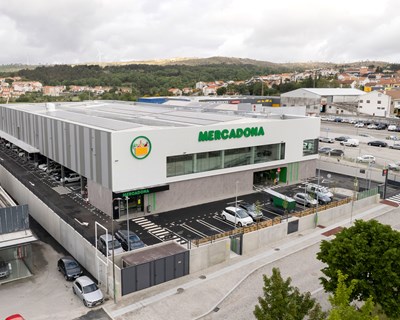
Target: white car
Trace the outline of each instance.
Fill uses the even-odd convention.
[[[376,129],[378,126],[374,124],[371,124],[366,127],[369,129]]]
[[[326,187],[319,185],[310,183],[306,185],[306,190],[311,193],[317,195],[319,196],[317,197],[321,197],[324,195],[330,198],[333,198],[333,193]]]
[[[335,140],[333,138],[325,137],[319,137],[319,141],[321,142],[330,143],[334,143]]]
[[[341,140],[340,145],[346,146],[355,147],[359,146],[359,140],[357,139],[348,139],[344,141],[342,141]]]
[[[239,227],[246,226],[253,224],[253,219],[249,216],[245,210],[241,208],[232,207],[228,207],[223,210],[221,215],[223,220],[227,220],[239,226]]]
[[[80,181],[80,175],[77,173],[72,173],[68,175],[61,179],[60,178],[60,182],[65,183],[77,182]]]
[[[355,127],[360,128],[364,127],[364,123],[358,122],[360,123],[357,123],[356,122]]]
[[[89,277],[85,276],[81,276],[75,280],[72,289],[74,294],[76,294],[83,302],[86,307],[93,307],[97,305],[102,304],[104,300],[104,295],[94,282]]]
[[[358,157],[357,157],[356,161],[358,162],[367,163],[375,163],[376,160],[374,156],[370,155],[363,155]]]

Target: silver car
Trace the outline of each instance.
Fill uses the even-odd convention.
[[[97,305],[102,304],[104,300],[104,295],[94,282],[89,277],[85,276],[81,276],[75,280],[72,289],[74,294],[76,294],[83,302],[86,307],[93,307]]]
[[[308,207],[313,207],[317,205],[318,204],[317,200],[316,200],[306,193],[296,193],[293,197],[294,200],[299,204],[304,205]]]
[[[119,254],[124,252],[124,251],[119,241],[109,234],[104,234],[99,237],[98,242],[98,249],[105,255],[110,255],[112,254],[113,244],[114,242],[114,255]]]

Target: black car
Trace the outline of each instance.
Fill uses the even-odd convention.
[[[335,140],[338,141],[347,141],[345,140],[349,139],[351,138],[348,136],[338,136],[340,137],[335,137]]]
[[[332,149],[328,154],[332,156],[342,156],[344,155],[344,151],[340,149]]]
[[[378,124],[378,125],[376,129],[377,130],[384,130],[388,127],[386,126],[388,125],[382,123]]]
[[[372,141],[368,142],[368,145],[371,146],[383,147],[387,147],[387,143],[382,141]]]
[[[76,260],[70,256],[66,256],[59,259],[57,265],[59,271],[63,274],[65,279],[69,281],[77,278],[83,274],[83,270],[82,269]]]
[[[115,237],[121,244],[122,248],[126,251],[137,249],[146,246],[143,242],[134,232],[130,231],[129,232],[129,238],[130,246],[128,249],[128,230],[122,229],[123,230],[119,230],[115,233]]]

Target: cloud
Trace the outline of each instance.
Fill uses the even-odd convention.
[[[400,27],[400,17],[396,15],[400,8],[400,4],[394,0],[382,0],[378,3],[371,0],[339,0],[332,2],[313,0],[273,2],[258,0],[241,1],[237,0],[206,0],[200,1],[178,0],[113,0],[56,0],[14,0],[0,3],[0,41],[2,45],[0,52],[0,64],[19,63],[71,63],[101,61],[147,60],[180,57],[198,57],[223,56],[249,58],[273,62],[318,61],[346,62],[360,60],[381,60],[398,63],[400,56],[400,44],[397,40],[397,31]]]

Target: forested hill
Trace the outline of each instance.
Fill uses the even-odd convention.
[[[82,85],[95,86],[97,85],[119,87],[117,86],[131,86],[142,93],[151,93],[155,88],[158,93],[161,88],[166,89],[173,87],[179,88],[188,87],[194,87],[195,83],[201,81],[212,81],[221,80],[225,81],[234,80],[245,80],[258,75],[263,75],[289,71],[284,67],[263,67],[247,64],[240,65],[228,64],[215,64],[194,66],[180,65],[167,65],[161,66],[157,65],[135,64],[118,66],[80,65],[75,66],[67,65],[43,66],[38,67],[32,70],[27,69],[18,71],[13,74],[21,77],[25,80],[34,80],[39,81],[44,85]]]

